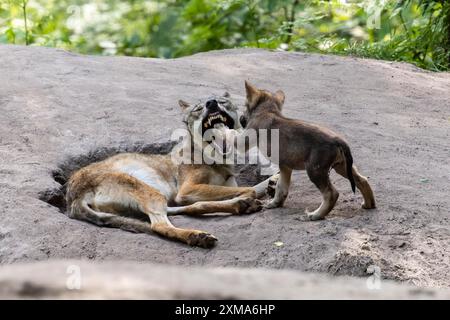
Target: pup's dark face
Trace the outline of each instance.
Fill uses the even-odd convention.
[[[240,118],[240,122],[241,126],[245,128],[247,125],[251,114],[261,106],[264,105],[264,108],[275,111],[281,112],[285,100],[285,96],[283,91],[279,90],[274,93],[266,90],[258,89],[249,83],[250,82],[245,81],[246,95],[247,99],[245,105],[246,106],[243,114]]]

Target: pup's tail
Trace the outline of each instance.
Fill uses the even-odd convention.
[[[340,144],[340,147],[345,157],[346,163],[346,165],[347,177],[350,182],[352,191],[355,193],[355,182],[352,170],[353,162],[353,160],[351,152],[349,147],[347,143],[344,142]]]

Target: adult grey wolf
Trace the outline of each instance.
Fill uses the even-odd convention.
[[[270,179],[264,181],[253,187],[237,187],[232,164],[179,164],[174,162],[172,155],[148,155],[127,153],[113,156],[103,161],[91,164],[75,172],[69,179],[66,197],[70,217],[91,222],[100,226],[115,227],[136,232],[154,232],[165,237],[181,241],[190,245],[208,248],[215,245],[217,238],[207,232],[190,229],[184,229],[173,226],[167,215],[183,214],[197,215],[215,212],[225,212],[235,214],[251,213],[261,210],[262,204],[259,198],[265,195]],[[236,106],[231,102],[228,92],[222,96],[215,96],[206,101],[193,105],[183,101],[178,101],[184,116],[183,122],[191,135],[195,129],[194,124],[200,122],[202,131],[218,126],[224,126],[230,129],[240,129]],[[191,141],[189,146],[193,151],[202,153],[212,141],[204,141],[197,145]],[[142,216],[149,222],[136,219],[135,215]]]

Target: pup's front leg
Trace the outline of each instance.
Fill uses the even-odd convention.
[[[282,207],[288,195],[290,183],[291,181],[292,169],[287,167],[280,167],[280,169],[279,178],[276,187],[275,194],[274,198],[264,207],[271,209],[270,208]]]

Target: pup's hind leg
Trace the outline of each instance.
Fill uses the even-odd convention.
[[[352,168],[352,172],[355,182],[356,186],[363,196],[364,200],[362,204],[362,208],[367,209],[372,209],[376,207],[374,196],[373,192],[368,182],[368,179],[360,174],[354,164]],[[347,173],[346,167],[344,163],[341,163],[334,167],[334,168],[337,173],[346,178],[348,178]]]
[[[305,168],[310,179],[317,187],[321,191],[323,199],[321,204],[317,210],[311,211],[306,210],[306,214],[310,220],[319,220],[324,218],[333,208],[339,196],[339,194],[332,184],[329,178],[328,170],[324,170],[323,168],[314,168],[314,165],[310,165]]]
[[[288,195],[290,183],[291,181],[292,169],[284,166],[280,168],[279,178],[276,185],[275,195],[273,199],[266,205],[266,208],[271,208],[282,207]]]

